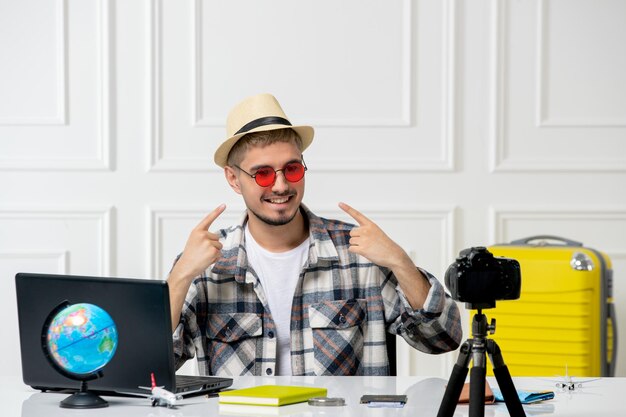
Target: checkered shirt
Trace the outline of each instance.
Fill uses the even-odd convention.
[[[318,217],[302,205],[303,214],[308,218],[310,237],[309,257],[304,266],[292,301],[291,320],[291,362],[293,375],[389,375],[389,366],[386,345],[387,333],[401,336],[413,347],[426,353],[444,353],[458,348],[462,336],[459,309],[438,280],[426,271],[422,271],[430,282],[431,288],[422,309],[413,311],[395,277],[389,270],[372,263],[363,257],[349,252],[349,233],[354,225]],[[185,300],[179,324],[173,334],[175,358],[177,367],[195,356],[198,362],[200,374],[229,376],[242,375],[274,375],[276,370],[277,342],[275,327],[264,290],[254,270],[248,266],[243,228],[248,218],[245,214],[239,224],[219,231],[223,246],[221,258],[193,281]]]

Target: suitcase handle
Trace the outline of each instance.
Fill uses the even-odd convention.
[[[608,363],[608,370],[607,368],[608,376],[615,377],[616,367],[616,360],[618,345],[618,338],[616,318],[615,307],[613,303],[608,304],[607,320],[611,321],[613,333],[612,348],[612,355],[610,363]]]
[[[532,241],[541,239],[545,239],[556,240],[564,243],[565,246],[574,246],[581,247],[584,245],[580,242],[569,239],[557,236],[551,235],[536,235],[511,241],[511,244],[522,245],[528,244]]]

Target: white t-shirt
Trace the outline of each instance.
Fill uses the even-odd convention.
[[[260,246],[254,239],[246,224],[245,231],[245,244],[249,264],[257,274],[266,295],[270,311],[276,327],[277,347],[277,360],[276,375],[292,375],[290,352],[290,335],[291,313],[294,294],[303,267],[308,259],[309,245],[309,238],[297,247],[286,252],[276,253],[268,251]]]

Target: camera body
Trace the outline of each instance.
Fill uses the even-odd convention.
[[[462,250],[454,263],[450,265],[445,274],[445,283],[450,292],[453,299],[467,303],[472,308],[494,308],[496,300],[514,300],[520,298],[521,284],[521,270],[518,260],[501,257],[496,257],[484,247],[474,247]]]

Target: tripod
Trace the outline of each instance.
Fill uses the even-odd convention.
[[[472,328],[473,338],[467,340],[461,347],[459,357],[453,369],[438,412],[437,417],[452,417],[456,408],[468,371],[469,363],[472,359],[473,365],[470,375],[470,392],[469,417],[484,417],[485,395],[486,359],[486,352],[492,364],[494,374],[505,401],[510,417],[526,417],[507,367],[503,359],[500,348],[495,341],[487,339],[488,333],[495,334],[495,318],[488,326],[486,317],[483,313],[480,306],[473,319]],[[470,303],[469,308],[474,308]]]

